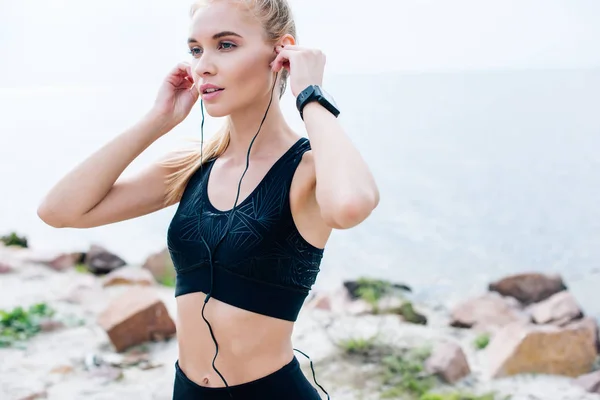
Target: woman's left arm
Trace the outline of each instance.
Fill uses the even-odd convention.
[[[365,220],[379,203],[379,192],[371,172],[359,152],[345,133],[336,117],[318,103],[313,102],[306,105],[303,110],[303,117],[309,137],[314,158],[316,178],[316,199],[324,222],[332,228],[345,229],[355,226]],[[300,47],[292,43],[294,39],[286,35],[283,44],[275,49],[277,55],[271,64],[272,70],[278,72],[285,67],[290,73],[291,88],[295,97],[310,85],[322,85],[326,56],[319,50]]]
[[[316,177],[316,199],[321,211],[322,218],[330,227],[338,229],[345,229],[353,227],[365,220],[377,206],[379,202],[379,191],[371,171],[361,155],[344,131],[338,119],[320,104],[313,102],[306,105],[303,111],[304,120],[313,152]]]

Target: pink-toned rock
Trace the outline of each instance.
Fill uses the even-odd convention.
[[[585,324],[575,324],[570,326],[560,327],[549,325],[536,325],[532,324],[525,326],[517,322],[506,326],[493,337],[486,350],[490,375],[495,378],[526,373],[533,373],[559,375],[574,377],[590,372],[597,355],[595,333]]]
[[[328,311],[337,314],[345,314],[356,315],[369,313],[372,309],[370,305],[361,299],[357,300],[353,300],[346,289],[343,286],[335,290],[329,291],[317,292],[307,303],[307,309],[318,309]]]
[[[532,317],[534,322],[538,324],[552,324],[561,326],[571,321],[579,319],[583,317],[583,312],[573,295],[567,291],[562,291],[555,294],[549,298],[539,303],[530,306],[528,310]]]
[[[62,254],[44,264],[57,271],[61,271],[69,269],[74,268],[77,263],[81,260],[82,256],[80,253],[65,253],[67,254]]]
[[[41,331],[46,333],[55,331],[64,328],[64,323],[60,321],[51,319],[45,319],[41,321],[40,322],[40,327]]]
[[[156,283],[150,271],[149,270],[133,266],[127,266],[114,270],[102,278],[102,285],[106,287],[118,285],[132,285],[151,286]]]
[[[596,350],[597,353],[600,354],[600,345],[599,328],[596,319],[589,317],[585,317],[578,320],[572,321],[565,325],[565,327],[577,328],[582,327],[588,330],[595,340]]]
[[[165,306],[153,288],[138,286],[133,286],[130,290],[115,298],[98,318],[98,323],[107,333],[117,352],[121,352],[130,347],[150,341],[169,338],[176,333],[176,327]]]
[[[493,333],[505,326],[512,323],[517,322],[524,324],[528,323],[530,318],[522,309],[519,303],[514,299],[500,296],[498,293],[489,292],[477,297],[466,301],[456,306],[451,313],[451,320],[450,325],[454,327],[465,328],[472,328],[480,332]]]
[[[503,296],[510,296],[520,301],[523,305],[527,305],[539,302],[544,300],[559,292],[567,289],[560,275],[546,275],[538,273],[525,273],[523,274],[511,275],[500,280],[489,284],[489,290],[497,292]]]
[[[175,278],[175,271],[173,263],[168,250],[166,248],[160,252],[150,255],[143,264],[142,268],[149,270],[157,282],[161,282]]]
[[[10,265],[8,263],[2,262],[0,260],[0,274],[4,274],[13,272],[14,270],[14,268]]]
[[[25,249],[20,253],[20,258],[25,261],[28,262],[45,265],[56,271],[63,271],[74,267],[77,263],[81,261],[82,257],[82,253],[63,253],[52,251],[48,251],[29,249]]]
[[[574,381],[575,384],[583,388],[588,392],[600,394],[600,371],[594,371],[594,372],[580,376],[576,379]]]
[[[446,382],[452,384],[457,382],[470,374],[471,372],[467,359],[462,349],[458,344],[452,342],[445,341],[437,343],[433,350],[431,356],[425,361],[425,367],[428,372],[437,375]]]
[[[307,306],[310,308],[328,311],[332,311],[332,303],[329,294],[323,293],[318,293],[308,302]]]
[[[93,244],[85,255],[85,263],[91,272],[97,275],[104,275],[118,268],[120,268],[126,265],[125,261],[116,255],[101,247]]]

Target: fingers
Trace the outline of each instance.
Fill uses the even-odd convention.
[[[275,59],[271,64],[272,69],[274,72],[278,72],[284,67],[288,69],[290,68],[291,61],[290,58],[293,57],[293,51],[291,50],[281,50],[277,52],[279,53]]]
[[[186,62],[181,62],[176,65],[173,69],[170,74],[174,76],[186,79],[187,78],[193,79],[193,77],[190,64]]]

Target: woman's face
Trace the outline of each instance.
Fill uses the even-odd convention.
[[[237,110],[243,109],[256,102],[257,97],[270,96],[273,74],[269,65],[276,56],[273,45],[266,42],[266,34],[262,25],[241,6],[231,1],[224,0],[212,2],[196,11],[193,17],[190,32],[189,46],[193,57],[191,63],[194,81],[209,115],[216,117],[228,115]],[[218,88],[218,91],[205,91],[209,88]]]

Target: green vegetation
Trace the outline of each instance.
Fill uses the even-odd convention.
[[[417,324],[425,325],[427,322],[427,318],[423,315],[422,315],[415,311],[412,302],[406,300],[402,305],[390,311],[396,314],[401,315],[405,321]]]
[[[419,400],[496,400],[497,396],[493,393],[488,393],[481,395],[477,395],[459,392],[449,392],[447,393],[428,393],[421,396]],[[506,399],[510,398],[509,396],[504,398]]]
[[[20,237],[14,232],[13,232],[8,235],[0,237],[0,241],[5,244],[3,245],[10,246],[14,246],[26,248],[28,247],[28,243],[26,237]]]
[[[340,341],[338,345],[346,354],[353,355],[361,355],[365,356],[369,353],[376,348],[375,337],[366,339],[362,338],[352,338]]]
[[[357,280],[358,286],[356,290],[357,295],[362,299],[374,307],[374,309],[377,309],[378,301],[386,295],[390,293],[392,289],[391,283],[383,280],[379,280],[366,278],[361,278]]]
[[[477,349],[481,350],[487,347],[489,343],[490,339],[490,335],[486,333],[480,335],[474,340],[474,344]]]
[[[157,280],[161,285],[168,287],[175,287],[176,283],[176,277],[172,274],[174,273],[167,272],[169,273],[165,273],[162,277]]]
[[[0,310],[0,347],[9,347],[34,336],[41,331],[41,322],[53,316],[55,313],[45,302],[32,305],[27,310],[19,306],[10,311]]]
[[[81,263],[77,264],[76,264],[74,268],[76,272],[83,273],[90,273],[90,272],[88,268],[85,264]]]
[[[388,355],[382,359],[383,373],[383,383],[389,388],[382,393],[381,397],[386,399],[391,398],[396,398],[408,395],[413,398],[417,398],[432,389],[437,384],[437,377],[426,372],[424,367],[425,361],[429,356],[430,352],[429,348],[421,348],[402,351],[397,354]]]
[[[435,391],[444,386],[442,381],[435,375],[426,371],[425,364],[431,353],[431,346],[423,346],[415,348],[402,348],[379,343],[374,336],[370,338],[354,338],[341,341],[337,343],[345,355],[358,360],[360,364],[371,363],[377,366],[375,377],[381,379],[382,387],[380,397],[384,399],[423,400],[498,400],[494,393],[489,393],[478,395],[457,391]]]

